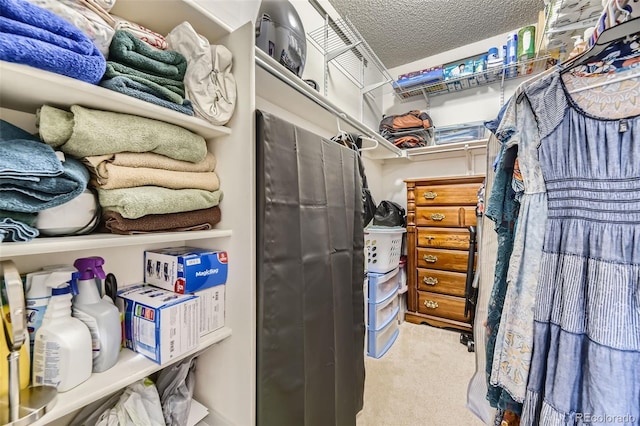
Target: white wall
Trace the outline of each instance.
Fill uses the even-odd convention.
[[[504,92],[501,94],[500,83],[495,83],[455,93],[429,97],[429,102],[421,96],[410,102],[400,102],[394,95],[391,86],[385,86],[383,97],[383,106],[386,114],[399,114],[413,109],[426,110],[431,117],[436,127],[464,123],[490,120],[496,117],[503,103],[509,99],[523,79],[517,79],[504,82]],[[405,159],[385,160],[382,166],[381,191],[382,199],[388,199],[406,206],[406,187],[403,179],[413,178],[447,176],[457,176],[486,173],[486,149],[477,149],[468,153],[464,150],[445,154],[425,155],[418,161],[410,161]],[[391,75],[395,78],[401,74],[444,64],[485,52],[491,47],[500,47],[505,44],[508,32],[494,37],[476,42],[469,45],[403,65],[390,70]]]
[[[232,29],[236,29],[245,23],[249,21],[255,22],[261,0],[195,0],[209,10],[218,18]]]
[[[427,110],[436,126],[444,126],[475,121],[484,121],[495,117],[499,111],[501,104],[499,82],[451,94],[431,96],[428,105],[424,97],[411,98],[411,102],[401,103],[393,94],[393,90],[389,85],[385,87],[383,105],[386,114],[397,114],[414,109]],[[402,74],[444,64],[484,53],[491,47],[500,47],[506,43],[508,32],[503,34],[473,43],[472,44],[406,64],[389,70],[394,78]],[[505,81],[504,100],[506,101],[514,92],[522,79]]]
[[[428,104],[424,97],[401,103],[394,95],[390,84],[371,92],[373,99],[361,96],[360,90],[337,66],[330,64],[325,79],[324,58],[322,49],[308,34],[324,25],[324,17],[320,16],[307,0],[290,0],[301,18],[307,37],[307,59],[302,78],[315,80],[320,85],[320,93],[324,94],[325,82],[327,87],[327,97],[336,105],[371,128],[376,130],[383,114],[398,114],[414,109],[427,110],[436,126],[488,120],[495,117],[504,101],[508,100],[523,79],[505,81],[503,94],[498,83],[492,84],[451,94],[430,97]],[[476,149],[468,154],[464,151],[420,157],[420,161],[411,161],[406,159],[380,160],[364,159],[370,188],[377,202],[387,199],[406,204],[404,179],[409,178],[440,176],[453,176],[485,173],[484,150]],[[273,91],[266,98],[258,80],[258,93],[257,106],[280,114],[286,119],[326,137],[332,136],[337,130],[327,117],[314,114],[307,105],[301,108],[288,104],[284,107],[277,107],[283,103],[272,98],[283,92]],[[412,62],[389,70],[392,77],[408,72],[439,65],[486,52],[491,47],[501,47],[506,41],[508,32],[466,46]],[[232,27],[248,20],[255,22],[261,0],[200,0],[215,5],[215,13]],[[321,5],[334,20],[342,19],[328,0],[320,0]],[[378,81],[381,77],[371,67],[364,72],[366,85]]]

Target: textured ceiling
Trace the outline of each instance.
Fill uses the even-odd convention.
[[[341,15],[349,19],[388,69],[516,29],[529,24],[537,22],[538,11],[544,9],[544,0],[352,0],[328,0]]]

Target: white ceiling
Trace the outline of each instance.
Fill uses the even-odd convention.
[[[391,68],[408,63],[477,41],[514,30],[538,21],[538,12],[544,8],[544,0],[328,0],[341,16],[349,19],[387,68]]]

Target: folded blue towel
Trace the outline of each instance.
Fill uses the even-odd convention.
[[[192,104],[189,100],[184,99],[182,105],[158,97],[156,91],[149,87],[148,85],[138,82],[126,77],[115,77],[110,79],[102,80],[100,85],[111,90],[115,91],[152,103],[192,116],[194,115]]]
[[[32,240],[39,235],[38,229],[32,227],[22,222],[9,218],[2,218],[0,221],[0,242],[27,242]]]
[[[32,213],[65,203],[79,195],[85,190],[89,179],[88,170],[77,160],[68,158],[62,163],[52,148],[21,129],[1,119],[0,121],[0,209],[17,212],[25,212]]]
[[[0,60],[23,64],[88,82],[96,85],[103,75],[106,67],[106,60],[91,40],[81,31],[73,25],[52,12],[23,0],[0,0]]]
[[[39,235],[39,231],[35,226],[37,220],[38,214],[36,213],[13,212],[4,210],[0,210],[0,241],[15,242],[25,242],[31,240]]]
[[[104,79],[120,76],[126,77],[149,86],[154,87],[158,94],[169,100],[180,103],[185,95],[185,89],[184,82],[164,77],[158,76],[138,70],[123,64],[113,61],[107,61],[105,73],[103,77]]]
[[[88,170],[77,160],[67,157],[65,161],[61,163],[64,172],[60,176],[41,178],[39,182],[0,178],[0,209],[21,212],[36,212],[63,204],[78,196],[86,189],[89,179]]]
[[[53,149],[25,131],[3,120],[0,120],[0,178],[8,178],[25,181],[39,182],[41,177],[53,177],[63,174],[63,168]]]

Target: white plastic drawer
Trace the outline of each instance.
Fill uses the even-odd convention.
[[[368,325],[371,330],[379,330],[385,327],[390,320],[397,318],[399,310],[398,292],[396,291],[389,296],[388,298],[377,304],[371,303],[368,304]]]
[[[377,331],[373,330],[368,330],[368,356],[375,358],[381,358],[391,347],[395,341],[399,333],[398,322],[392,320],[383,328]]]
[[[384,274],[381,274],[369,272],[368,276],[369,278],[369,288],[368,303],[379,303],[387,299],[392,294],[398,291],[400,284],[400,280],[399,267],[394,268],[396,269]]]

